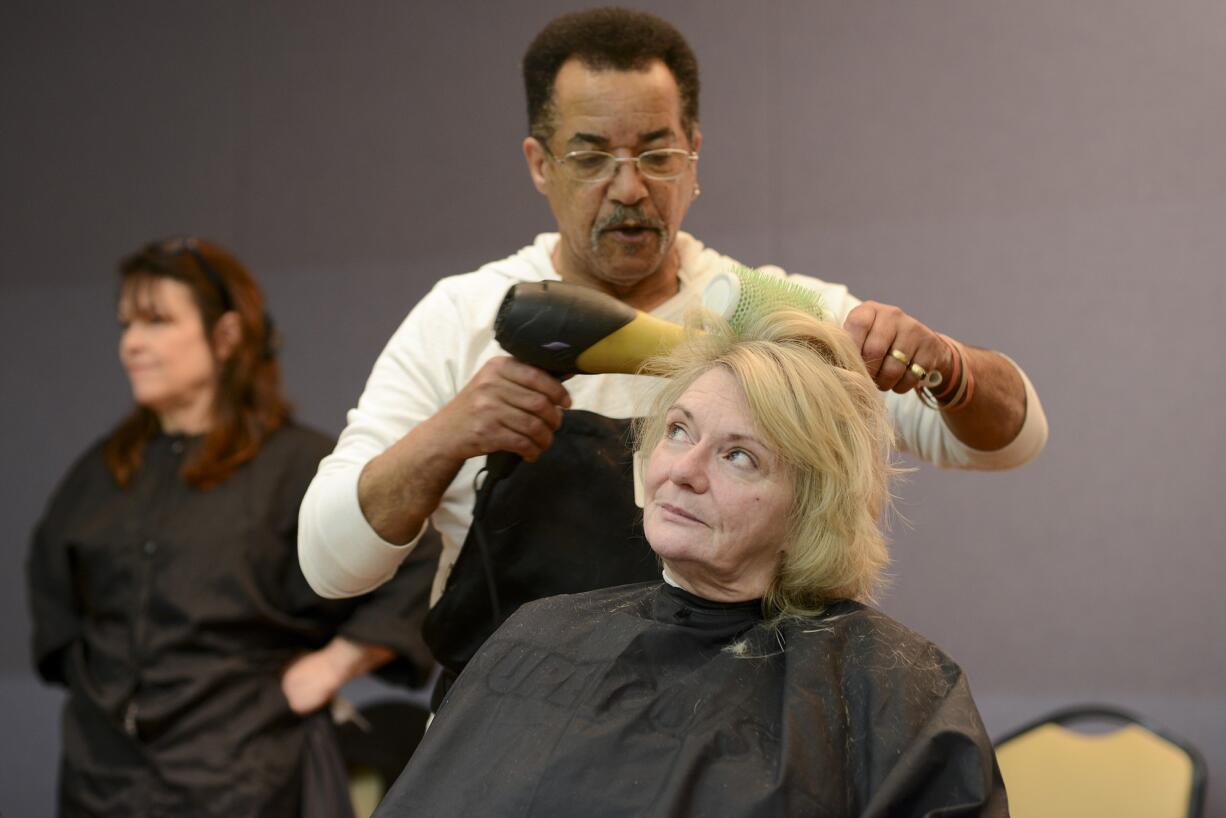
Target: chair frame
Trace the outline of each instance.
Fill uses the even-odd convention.
[[[1087,703],[1058,709],[1010,731],[996,739],[993,743],[996,748],[1005,743],[1045,724],[1054,723],[1065,727],[1077,722],[1088,720],[1101,720],[1134,723],[1176,746],[1188,756],[1193,766],[1193,773],[1187,818],[1202,818],[1207,788],[1207,765],[1201,752],[1187,741],[1131,711],[1105,704]]]

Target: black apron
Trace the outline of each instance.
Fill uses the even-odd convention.
[[[492,633],[524,603],[551,595],[582,592],[660,578],[659,562],[644,538],[641,511],[634,503],[633,470],[629,420],[612,419],[586,411],[568,410],[551,446],[535,463],[521,463],[497,485],[482,485],[475,504],[479,508],[486,493],[488,505],[482,519],[475,519],[438,602],[432,607],[423,625],[424,638],[444,670],[434,696],[435,709],[449,685]],[[477,538],[483,533],[493,577],[487,576]],[[495,582],[500,610],[495,617],[488,582]]]

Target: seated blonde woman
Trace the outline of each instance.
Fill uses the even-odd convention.
[[[663,581],[545,599],[525,605],[486,643],[452,688],[418,751],[379,809],[376,816],[956,816],[1008,814],[999,772],[964,675],[951,659],[926,640],[865,604],[888,558],[879,521],[888,499],[890,433],[880,398],[847,334],[832,324],[792,311],[769,314],[740,334],[711,325],[654,365],[669,378],[639,433],[645,534],[663,567]]]

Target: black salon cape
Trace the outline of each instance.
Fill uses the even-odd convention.
[[[541,600],[524,606],[482,648],[456,682],[414,756],[375,816],[639,817],[890,816],[1006,816],[1008,807],[993,752],[962,672],[941,650],[883,614],[855,603],[838,603],[821,618],[791,621],[775,632],[761,624],[758,602],[729,605],[710,602],[656,582]],[[739,644],[741,656],[724,649]]]
[[[394,680],[409,682],[429,662],[418,629],[407,619],[428,588],[433,565],[402,573],[374,595],[351,601],[324,601],[309,588],[298,566],[296,544],[298,506],[320,459],[332,449],[327,437],[292,425],[272,433],[260,453],[214,490],[202,491],[185,485],[178,472],[198,440],[159,436],[145,449],[143,466],[127,489],[119,488],[105,468],[100,444],[85,454],[58,489],[34,537],[27,570],[35,631],[32,652],[41,677],[69,687],[62,723],[63,760],[60,772],[61,816],[289,816],[298,814],[305,736],[303,721],[292,713],[280,688],[280,673],[296,655],[322,647],[335,635],[392,648],[400,658],[386,669]]]

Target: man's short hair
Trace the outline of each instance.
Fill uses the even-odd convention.
[[[563,15],[553,20],[534,38],[524,57],[522,66],[527,100],[529,133],[543,140],[552,136],[554,110],[553,99],[555,78],[567,59],[578,58],[589,70],[644,70],[652,61],[659,60],[669,69],[678,85],[682,106],[682,124],[688,136],[692,136],[693,126],[698,120],[699,76],[697,61],[689,45],[677,29],[666,21],[649,13],[619,8],[604,7]]]

